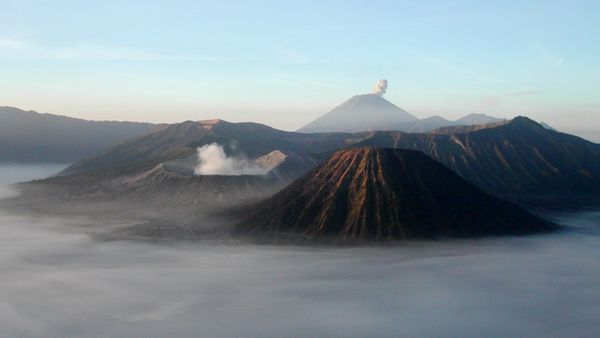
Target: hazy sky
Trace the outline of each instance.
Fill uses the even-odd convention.
[[[523,114],[565,129],[600,129],[600,1],[498,1],[493,5],[480,1],[108,1],[0,1],[0,104],[92,119],[117,119],[170,122],[218,117],[233,121],[256,121],[287,129],[296,129],[355,94],[369,92],[378,79],[389,79],[387,99],[419,117],[438,114],[451,119],[470,113],[485,113],[506,117]]]

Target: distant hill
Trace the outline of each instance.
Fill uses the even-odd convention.
[[[0,107],[0,162],[37,163],[70,163],[93,155],[110,146],[147,133],[153,130],[154,125],[146,123],[103,121],[89,121],[62,116],[47,114],[42,114],[32,111],[25,111],[11,107]]]
[[[485,114],[470,114],[468,115],[453,121],[453,125],[458,125],[456,126],[464,125],[468,126],[469,125],[474,125],[487,124],[499,122],[503,121],[504,119],[492,117]]]
[[[555,226],[534,216],[517,206],[488,195],[464,180],[442,165],[420,152],[396,149],[366,148],[357,148],[338,151],[322,164],[272,197],[250,208],[248,214],[241,219],[235,230],[236,235],[258,237],[262,239],[280,240],[321,238],[339,242],[374,240],[413,239],[525,234],[553,229]]]
[[[351,98],[321,117],[301,128],[297,131],[306,133],[327,132],[354,132],[374,130],[393,130],[399,125],[419,121],[416,117],[403,110],[380,96],[375,94],[365,94],[363,95],[357,95]]]
[[[480,130],[489,129],[499,127],[512,122],[514,120],[500,120],[499,122],[495,122],[483,124],[469,125],[460,125],[446,126],[435,129],[428,132],[428,134],[442,135],[461,134],[472,132]]]
[[[471,114],[453,121],[445,119],[439,116],[435,116],[419,120],[415,122],[398,125],[394,128],[396,130],[413,133],[425,133],[434,132],[439,129],[455,127],[482,126],[500,123],[507,120],[484,115],[486,114]]]
[[[453,121],[450,121],[442,117],[438,116],[434,116],[427,118],[418,120],[414,122],[401,124],[396,129],[412,133],[421,133],[426,132],[443,127],[449,126],[453,125]]]

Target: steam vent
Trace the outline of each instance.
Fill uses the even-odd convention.
[[[378,241],[413,239],[459,238],[498,235],[525,234],[553,230],[556,226],[533,215],[518,206],[489,195],[464,180],[444,166],[418,151],[381,148],[356,148],[338,151],[322,164],[275,195],[253,207],[235,228],[235,235],[273,241],[292,241],[310,239],[320,239],[337,242]]]

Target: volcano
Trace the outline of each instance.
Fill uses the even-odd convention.
[[[275,195],[253,207],[251,212],[243,217],[234,230],[235,235],[272,240],[325,239],[337,242],[346,242],[370,240],[386,240],[456,238],[527,234],[554,229],[555,225],[538,218],[518,206],[487,194],[465,181],[446,167],[418,151],[383,148],[355,148],[338,151],[322,164]]]
[[[393,130],[405,124],[419,121],[419,119],[378,95],[374,94],[366,94],[354,96],[326,114],[320,117],[298,130],[300,132],[306,133],[329,132],[353,132],[379,130]]]

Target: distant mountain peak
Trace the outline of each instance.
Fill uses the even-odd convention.
[[[480,117],[485,117],[487,118],[492,117],[484,113],[472,113],[467,115],[463,118]]]
[[[507,119],[493,117],[482,113],[473,113],[456,120],[452,123],[455,125],[471,125],[488,124],[504,121]]]
[[[353,132],[377,130],[392,130],[399,124],[417,121],[419,119],[398,107],[381,96],[376,94],[361,94],[352,97],[326,114],[320,117],[303,127],[298,131],[311,133],[318,132]]]
[[[520,125],[533,126],[537,128],[543,128],[545,129],[541,124],[536,121],[525,116],[517,116],[508,122],[508,124],[513,125]]]
[[[420,121],[437,121],[446,122],[450,122],[450,121],[438,115],[434,115],[423,119]]]
[[[439,128],[455,126],[468,126],[496,123],[507,120],[494,117],[481,113],[470,114],[454,121],[449,120],[437,115],[422,119],[417,118],[390,102],[380,95],[372,94],[355,95],[330,111],[299,129],[298,132],[309,133],[338,132],[357,132],[383,130],[396,130],[414,133],[427,133]]]

